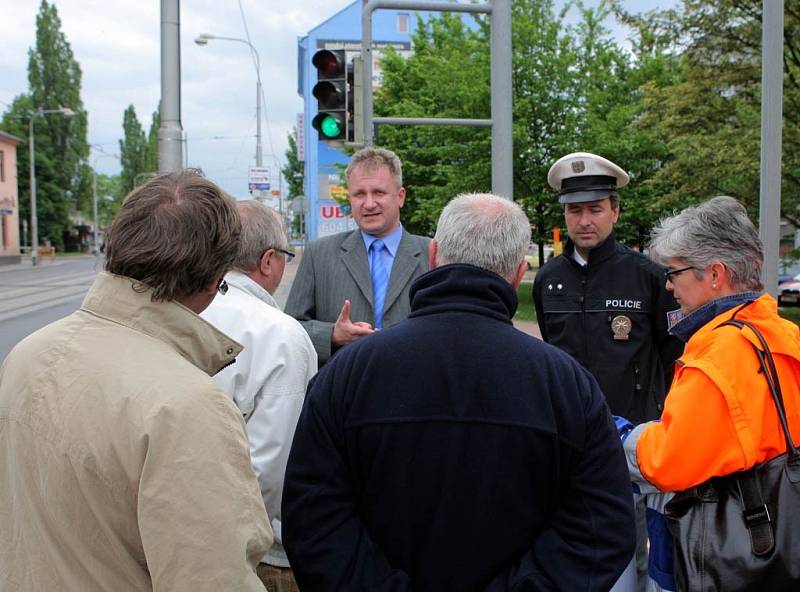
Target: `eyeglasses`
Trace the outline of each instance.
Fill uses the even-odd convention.
[[[225,279],[223,278],[222,277],[217,287],[217,290],[220,294],[225,295],[228,291],[229,287]]]
[[[291,262],[296,255],[295,253],[283,249],[277,248],[274,250],[281,253],[286,257],[286,263],[291,263]]]
[[[664,275],[665,281],[672,281],[673,277],[674,277],[688,270],[695,269],[695,266],[689,266],[674,270],[669,270],[665,271]]]

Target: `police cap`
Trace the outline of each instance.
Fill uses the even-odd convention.
[[[559,192],[559,200],[560,204],[589,202],[600,200],[616,194],[616,190],[626,185],[629,180],[628,174],[621,168],[612,162],[600,156],[585,152],[577,152],[566,155],[553,164],[548,173],[548,182],[551,187]]]

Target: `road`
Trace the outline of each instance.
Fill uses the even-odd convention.
[[[53,261],[45,260],[34,269],[28,262],[18,265],[0,266],[0,363],[18,342],[38,329],[77,310],[98,271],[102,270],[103,260],[90,255],[58,258]],[[284,306],[302,255],[298,255],[294,261],[286,266],[283,280],[274,295],[280,307]],[[535,323],[515,321],[515,325],[521,330],[538,337],[538,328]]]
[[[23,338],[42,327],[77,310],[101,265],[94,256],[60,257],[52,261],[46,259],[34,269],[29,263],[0,267],[0,362],[4,359],[10,350]]]
[[[0,363],[17,343],[38,329],[77,310],[81,304],[98,271],[102,270],[103,260],[89,255],[57,258],[53,261],[45,260],[34,269],[28,261],[18,265],[0,266]],[[275,295],[280,306],[284,305],[299,262],[295,259],[286,269],[283,280]]]

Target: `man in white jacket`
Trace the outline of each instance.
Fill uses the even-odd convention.
[[[257,201],[238,201],[237,205],[242,221],[242,243],[234,268],[225,278],[228,288],[225,298],[218,298],[201,316],[243,345],[244,349],[235,362],[214,377],[239,407],[245,419],[253,465],[258,477],[264,502],[273,528],[275,542],[262,560],[257,571],[269,592],[292,592],[297,590],[282,544],[281,529],[281,501],[285,469],[294,431],[302,407],[307,384],[317,370],[317,355],[310,339],[300,323],[280,310],[272,295],[280,283],[286,265],[294,255],[288,251],[288,244],[280,217],[274,210]]]

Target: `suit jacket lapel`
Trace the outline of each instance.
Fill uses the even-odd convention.
[[[423,254],[422,249],[418,246],[418,242],[413,241],[408,233],[404,230],[399,246],[392,265],[392,269],[384,307],[384,311],[388,311],[400,295],[410,279],[412,274],[419,264],[420,258]]]
[[[341,258],[343,264],[348,271],[367,302],[374,309],[372,285],[368,259],[362,236],[359,230],[354,230],[341,244],[342,253]]]

